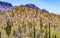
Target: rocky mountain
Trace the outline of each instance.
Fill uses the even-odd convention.
[[[21,6],[25,6],[29,8],[31,8],[37,10],[42,10],[40,11],[48,13],[50,12],[45,9],[41,9],[35,5],[33,4],[26,4],[24,5],[19,5]]]
[[[46,12],[48,13],[50,12],[45,9],[42,9],[42,12]]]
[[[0,12],[4,12],[5,11],[10,10],[10,9],[12,6],[12,4],[7,2],[0,1]]]
[[[39,8],[33,4],[27,4],[24,6],[37,10],[41,9]]]
[[[3,38],[46,38],[44,37],[48,38],[52,38],[57,37],[55,38],[60,38],[60,15],[58,15],[50,13],[44,13],[40,10],[31,9],[31,8],[24,6],[16,6],[15,8],[14,6],[11,10],[1,13],[0,14],[0,37]]]
[[[11,9],[13,5],[11,3],[0,1],[0,12],[3,12]],[[19,5],[21,6],[25,6],[29,8],[31,8],[37,10],[42,10],[44,12],[48,12],[48,11],[44,9],[40,9],[40,8],[33,4],[26,4],[24,5]]]

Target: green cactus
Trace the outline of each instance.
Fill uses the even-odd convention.
[[[34,38],[35,38],[35,24],[34,26]]]
[[[45,34],[45,38],[47,38],[47,26],[46,24],[45,29],[46,29]]]
[[[21,35],[22,29],[21,31],[21,26],[19,26],[20,38],[22,38]]]
[[[0,38],[1,38],[1,31],[0,33]]]
[[[12,26],[14,25],[10,22],[9,21],[8,19],[7,23],[7,27],[5,28],[7,36],[8,35],[9,36],[11,32],[11,26]]]
[[[49,25],[49,38],[50,38],[50,32],[51,34],[50,27],[50,22]]]
[[[26,33],[26,24],[22,24],[24,25],[22,26],[24,30],[24,33]]]
[[[41,38],[42,38],[42,26],[43,28],[42,18],[40,18],[40,26]]]
[[[56,38],[56,35],[53,37]]]

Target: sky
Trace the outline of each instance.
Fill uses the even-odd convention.
[[[29,3],[34,4],[41,9],[45,9],[49,11],[51,13],[59,14],[60,16],[60,0],[0,0],[0,1],[9,2],[10,3],[14,6],[18,6],[22,4],[24,5],[27,4],[31,4]]]

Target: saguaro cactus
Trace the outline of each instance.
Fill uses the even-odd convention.
[[[34,38],[35,38],[35,24],[34,26]]]
[[[53,37],[56,38],[56,35]]]
[[[0,33],[0,38],[1,38],[1,31]]]
[[[45,34],[45,38],[47,38],[47,26],[46,24],[45,29],[46,29]]]
[[[11,32],[11,28],[12,24],[11,21],[10,23],[8,19],[7,23],[7,27],[5,28],[7,36],[8,35],[9,36]]]
[[[49,38],[50,38],[50,22],[49,24]]]
[[[42,26],[43,28],[42,18],[40,18],[40,25],[41,37],[42,38]]]
[[[19,26],[20,38],[22,38],[21,35],[22,29],[21,31],[21,26]]]

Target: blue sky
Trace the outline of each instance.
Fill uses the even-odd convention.
[[[14,6],[17,5],[18,6],[22,4],[24,5],[25,4],[29,4],[30,3],[34,4],[38,7],[42,9],[44,8],[45,9],[52,13],[59,14],[60,14],[60,0],[0,0],[1,1],[9,2],[10,3],[14,5]]]

